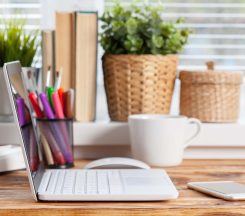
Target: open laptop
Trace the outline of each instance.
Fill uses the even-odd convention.
[[[93,170],[87,169],[47,169],[42,158],[42,149],[38,137],[38,130],[35,121],[32,115],[32,109],[28,100],[25,80],[19,61],[4,64],[4,75],[7,86],[12,108],[16,122],[21,143],[32,193],[35,200],[56,201],[141,201],[166,200],[178,198],[178,193],[176,189],[165,171],[154,169],[112,169],[114,170],[104,169]],[[21,96],[24,100],[31,117],[28,126],[28,131],[21,123],[17,111],[17,104],[16,99]],[[35,166],[31,165],[30,144],[30,135],[35,138],[35,146],[31,146],[32,150],[35,149],[37,158]]]

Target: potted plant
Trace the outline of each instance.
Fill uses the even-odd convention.
[[[1,100],[0,112],[1,120],[9,119],[12,114],[6,86],[3,75],[2,67],[5,62],[8,62],[18,60],[21,62],[22,66],[30,69],[39,44],[38,41],[38,31],[36,30],[27,32],[24,28],[25,26],[25,21],[21,20],[11,20],[4,23],[4,28],[0,32],[0,102]],[[32,67],[31,70],[35,70]]]
[[[178,59],[177,53],[179,53],[187,42],[190,31],[189,29],[178,29],[176,25],[184,20],[179,19],[175,22],[165,22],[161,16],[164,7],[158,5],[156,6],[145,5],[141,8],[133,5],[127,8],[121,6],[117,1],[110,10],[105,11],[101,18],[103,31],[100,35],[100,43],[104,49],[105,53],[102,59],[104,75],[104,81],[107,98],[109,114],[112,120],[123,121],[127,121],[128,115],[140,113],[169,113],[176,74]]]

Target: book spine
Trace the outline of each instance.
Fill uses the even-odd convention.
[[[56,23],[55,44],[55,60],[56,70],[62,70],[63,71],[62,76],[61,86],[66,90],[73,87],[73,85],[72,81],[74,78],[74,27],[73,13],[71,12],[56,12]]]
[[[97,13],[93,12],[78,12],[76,15],[76,68],[75,77],[76,75],[75,84],[76,95],[75,114],[75,119],[80,122],[89,122],[95,120],[96,106],[96,86],[97,64],[97,49],[98,27],[98,17]]]

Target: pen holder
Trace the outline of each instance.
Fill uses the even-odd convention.
[[[66,168],[74,166],[73,149],[73,119],[37,119],[37,124],[40,130],[40,137],[44,154],[48,167],[53,168]]]

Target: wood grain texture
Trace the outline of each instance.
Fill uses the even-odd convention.
[[[71,215],[75,216],[80,215],[140,215],[162,215],[166,216],[171,215],[180,216],[184,215],[191,216],[236,216],[245,215],[245,201],[240,201],[232,202],[223,200],[199,193],[195,191],[187,189],[186,184],[191,181],[229,180],[237,181],[241,183],[245,183],[245,160],[187,160],[180,166],[166,169],[171,178],[175,184],[180,193],[180,197],[176,200],[170,201],[146,202],[39,202],[35,202],[32,197],[30,192],[28,180],[25,171],[19,171],[8,173],[0,174],[0,216],[19,215],[24,216],[33,215],[37,216],[64,215]],[[82,167],[88,161],[77,161],[76,168]]]

